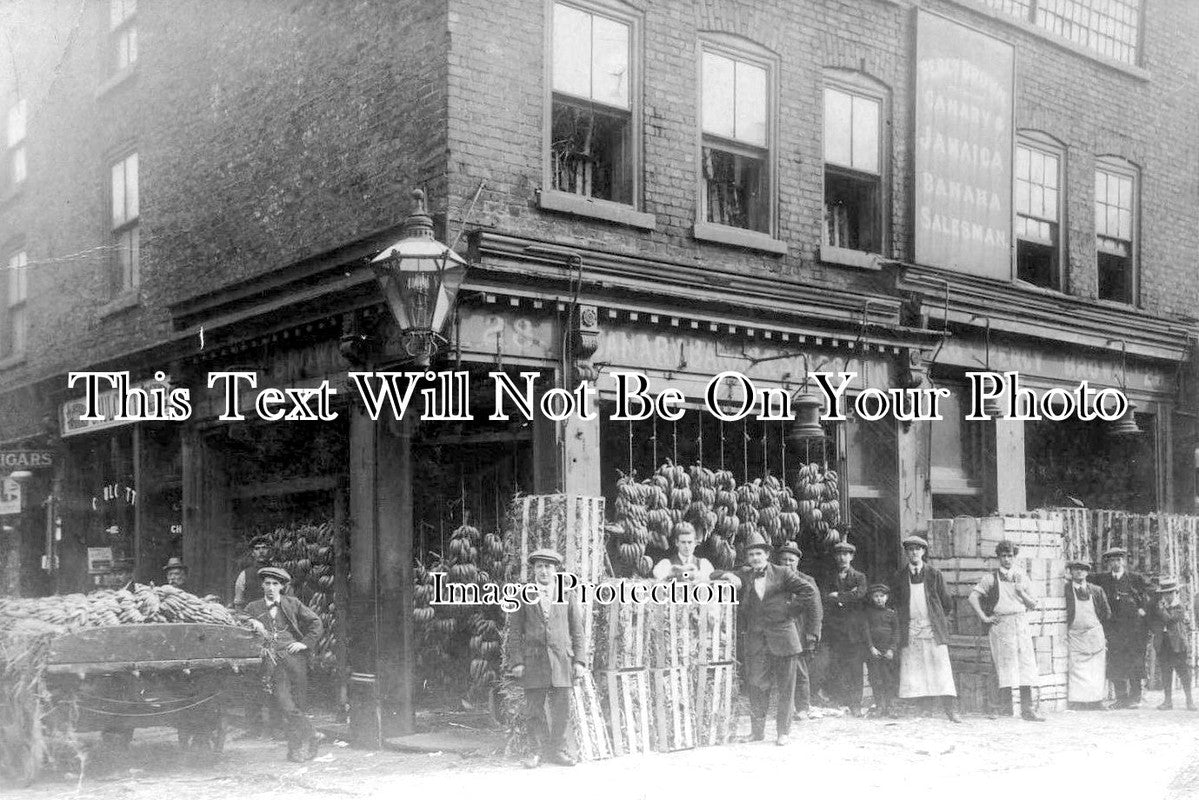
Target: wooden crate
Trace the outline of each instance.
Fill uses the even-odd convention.
[[[646,604],[622,603],[614,603],[607,605],[597,604],[595,626],[595,666],[601,670],[645,669],[649,664],[649,654],[648,649],[652,627],[650,620],[651,606]]]
[[[604,498],[562,494],[517,496],[512,500],[506,533],[506,546],[512,557],[511,570],[514,579],[522,582],[532,580],[527,561],[529,554],[538,549],[553,548],[565,558],[564,570],[573,573],[583,582],[597,582],[608,576],[604,527]]]
[[[649,670],[652,692],[652,702],[654,710],[652,739],[654,751],[669,752],[694,748],[696,744],[694,720],[695,710],[692,700],[692,683],[691,670],[685,666]]]
[[[607,724],[591,673],[587,672],[582,680],[575,682],[572,687],[570,712],[571,716],[571,726],[580,759],[587,761],[607,759],[613,757],[614,753]]]
[[[711,746],[724,744],[731,740],[736,725],[735,702],[737,689],[735,663],[693,667],[695,682],[694,695],[696,708],[695,721],[695,736],[698,746]]]
[[[620,671],[612,670],[601,673],[601,685],[604,689],[604,701],[607,708],[612,747],[616,756],[651,752],[654,709],[651,700],[651,684],[649,672],[645,669]]]
[[[737,605],[733,603],[709,603],[696,605],[695,663],[699,665],[714,664],[732,664],[736,659],[737,621]]]
[[[649,665],[651,669],[685,667],[693,663],[693,635],[698,632],[693,629],[692,620],[693,606],[689,604],[663,603],[665,604],[650,606],[648,643]]]

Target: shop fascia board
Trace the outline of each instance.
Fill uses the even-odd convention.
[[[938,322],[950,325],[985,329],[989,317],[991,330],[1058,345],[1064,343],[1122,353],[1121,340],[1127,344],[1127,355],[1175,363],[1187,355],[1189,341],[1199,335],[1199,330],[1194,323],[1173,322],[1133,308],[1095,302],[1065,294],[1032,288],[1023,289],[1015,285],[923,266],[891,262],[889,266],[895,270],[896,291],[915,294],[920,303],[920,312],[931,326]],[[946,290],[948,286],[948,314],[946,310]]]

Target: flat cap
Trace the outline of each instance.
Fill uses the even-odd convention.
[[[846,541],[840,541],[833,546],[833,552],[841,552],[856,553],[856,546]]]
[[[1116,557],[1127,557],[1128,552],[1125,548],[1119,547],[1112,547],[1103,552],[1103,557],[1104,559]]]
[[[181,557],[173,556],[168,559],[168,562],[163,567],[164,572],[176,569],[181,569],[188,572],[188,567],[183,563]]]
[[[788,541],[788,542],[776,549],[776,555],[780,555],[784,553],[789,553],[793,554],[798,558],[802,558],[802,551],[795,542]]]
[[[888,585],[883,583],[876,583],[869,586],[868,594],[881,593],[890,593],[890,589]]]
[[[929,545],[926,539],[916,534],[910,534],[902,539],[902,544],[905,548],[911,546],[917,546],[921,547],[927,551]]]
[[[1092,570],[1091,565],[1087,562],[1079,560],[1072,560],[1067,562],[1066,567],[1067,570],[1076,569],[1084,569],[1088,571]]]
[[[257,574],[260,579],[273,578],[284,583],[291,583],[291,576],[285,569],[278,567],[268,566],[257,569]]]
[[[562,566],[564,562],[563,556],[551,548],[542,548],[532,552],[528,557],[528,563],[531,564],[536,561],[543,561],[555,564],[557,566]]]
[[[260,534],[250,539],[248,547],[253,548],[261,545],[264,546],[271,546],[271,540],[269,536],[265,534]]]

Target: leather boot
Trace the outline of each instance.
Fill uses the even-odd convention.
[[[1024,721],[1039,722],[1045,722],[1045,718],[1040,716],[1036,713],[1032,695],[1032,686],[1020,686],[1021,716]]]
[[[956,724],[960,724],[961,720],[957,713],[956,706],[956,698],[949,696],[945,696],[942,701],[944,713],[949,721]]]
[[[998,692],[997,707],[994,714],[999,717],[1010,717],[1014,715],[1012,699],[1012,691],[1011,687],[999,687]]]

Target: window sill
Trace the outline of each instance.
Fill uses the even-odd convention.
[[[541,209],[597,219],[649,231],[656,230],[656,217],[652,214],[638,211],[627,205],[550,189],[541,189],[539,193],[539,205]]]
[[[693,238],[702,241],[761,251],[777,255],[786,255],[788,251],[788,244],[767,234],[713,223],[696,223],[693,227]]]
[[[121,294],[111,300],[99,309],[99,313],[100,317],[106,317],[117,314],[140,305],[140,294],[137,289],[132,289]]]
[[[979,0],[950,0],[956,5],[1023,31],[1060,48],[1084,57],[1100,65],[1126,74],[1141,81],[1148,81],[1152,79],[1152,73],[1141,67],[1107,57],[1093,50],[1065,40],[1028,21],[1020,19],[983,5]]]
[[[21,352],[0,358],[0,371],[4,371],[13,368],[22,364],[26,361],[26,352]]]
[[[825,263],[877,271],[881,269],[882,255],[877,253],[861,251],[827,245],[822,245],[820,249],[820,260]]]
[[[137,64],[135,63],[127,67],[112,75],[95,89],[95,98],[99,99],[118,87],[124,84],[133,78],[137,72]]]

